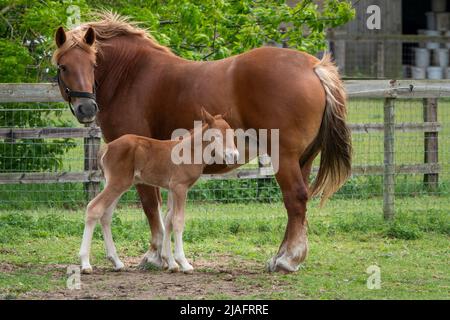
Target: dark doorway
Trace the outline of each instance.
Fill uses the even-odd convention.
[[[417,34],[418,29],[426,29],[426,17],[425,13],[431,11],[431,0],[402,0],[402,23],[403,21],[402,30],[402,34]]]

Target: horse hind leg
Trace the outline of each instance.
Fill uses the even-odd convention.
[[[297,158],[293,157],[289,158],[285,157],[281,162],[276,178],[283,194],[283,199],[288,215],[288,222],[286,228],[285,235],[277,254],[268,262],[268,267],[269,271],[294,272],[298,270],[300,264],[306,257],[308,250],[306,208],[306,204],[308,200],[308,190]]]

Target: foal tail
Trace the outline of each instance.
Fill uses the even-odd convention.
[[[317,176],[310,190],[311,196],[313,196],[321,194],[321,205],[343,185],[351,173],[351,162],[352,154],[351,135],[350,130],[346,123],[347,108],[346,107],[346,93],[337,68],[331,59],[330,55],[326,54],[321,61],[314,66],[314,71],[321,81],[326,94],[326,105],[318,135],[310,146],[305,151],[300,160],[300,166],[302,166],[321,152],[320,165]]]

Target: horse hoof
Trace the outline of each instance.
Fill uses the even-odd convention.
[[[292,273],[298,271],[299,265],[294,266],[288,263],[288,261],[283,257],[285,256],[282,256],[278,258],[274,257],[268,261],[267,265],[267,269],[270,273],[271,272]]]
[[[137,269],[142,271],[148,269],[146,268],[147,264],[147,260],[145,256],[140,262],[138,266],[137,265]]]
[[[151,254],[146,254],[142,259],[138,266],[139,271],[140,270],[144,270],[153,269],[158,270],[167,269],[167,265],[156,252]]]

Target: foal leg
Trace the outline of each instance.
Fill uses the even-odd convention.
[[[172,219],[174,211],[174,204],[173,202],[174,196],[171,190],[169,190],[168,195],[168,210],[167,214],[165,218],[165,230],[163,238],[162,252],[161,255],[162,259],[166,262],[168,266],[168,270],[172,272],[179,272],[179,266],[175,260],[172,253],[171,246]]]
[[[176,195],[174,198],[174,206],[173,227],[174,234],[175,240],[175,250],[174,254],[176,262],[181,266],[181,270],[185,273],[192,273],[194,269],[190,263],[186,259],[183,246],[183,241],[182,239],[185,222],[185,204],[186,200],[187,192],[186,188],[179,188],[178,190],[174,191]]]
[[[81,268],[83,273],[92,273],[92,268],[89,261],[90,249],[93,233],[97,222],[103,215],[108,208],[119,198],[122,193],[109,187],[105,187],[105,189],[90,202],[87,207],[85,222],[85,227],[83,235],[82,243],[80,249],[79,254],[81,261]]]
[[[284,203],[288,214],[288,221],[283,241],[276,256],[269,260],[268,267],[269,271],[275,271],[294,272],[298,270],[299,265],[306,257],[308,249],[306,218],[306,204],[308,200],[308,192],[297,157],[293,156],[284,155],[280,164],[276,178],[282,191]]]
[[[163,268],[165,264],[161,257],[161,253],[164,234],[164,228],[160,210],[162,201],[159,188],[154,187],[140,184],[142,185],[136,185],[144,211],[148,220],[151,231],[151,243],[149,248],[142,259],[139,265],[139,268],[144,269],[146,264],[150,264],[155,267],[159,268]]]
[[[100,218],[105,245],[107,259],[113,263],[115,271],[119,271],[123,269],[124,265],[122,261],[118,257],[115,245],[112,237],[111,228],[111,224],[113,212],[117,204],[119,199],[117,199],[105,212],[101,219]]]

